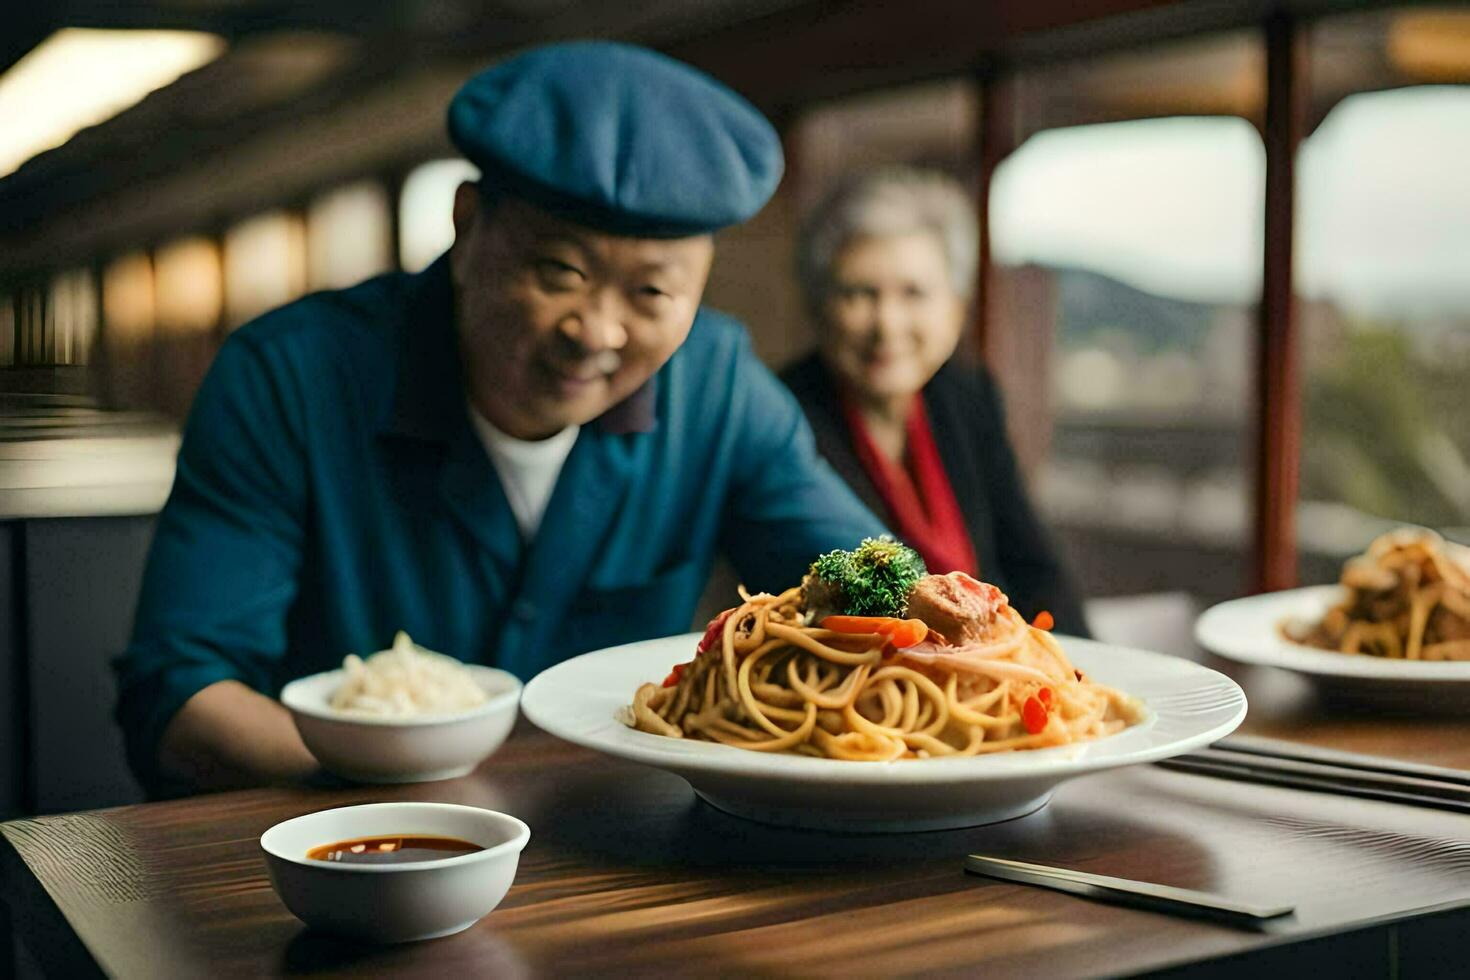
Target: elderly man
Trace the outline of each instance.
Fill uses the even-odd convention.
[[[716,553],[727,553],[752,588],[792,585],[813,556],[883,529],[818,457],[797,404],[754,356],[740,324],[699,306],[713,256],[712,231],[751,217],[775,189],[783,163],[776,134],[752,106],[708,77],[651,51],[600,42],[536,49],[470,79],[449,107],[449,134],[484,177],[457,190],[454,248],[420,275],[386,275],[345,291],[314,294],[246,325],[226,342],[198,396],[186,430],[173,491],[160,519],[130,646],[119,662],[121,720],[135,772],[152,788],[227,786],[303,778],[316,766],[274,695],[288,679],[337,665],[346,653],[379,650],[402,628],[426,647],[525,676],[582,651],[686,629]]]

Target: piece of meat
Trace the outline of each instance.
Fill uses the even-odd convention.
[[[956,571],[945,575],[928,575],[918,580],[908,597],[908,615],[921,620],[951,643],[956,645],[985,640],[1000,611],[1008,605],[1008,599],[997,587],[977,580],[965,573]]]
[[[838,615],[843,612],[844,598],[841,587],[809,573],[802,579],[803,599],[803,608],[811,613],[815,622],[830,615]]]

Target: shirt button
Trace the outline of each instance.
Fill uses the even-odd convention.
[[[538,611],[536,605],[528,599],[518,599],[513,604],[511,611],[513,617],[523,622],[529,622],[535,619]]]

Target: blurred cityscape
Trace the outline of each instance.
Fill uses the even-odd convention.
[[[1051,289],[1056,301],[1057,347],[1050,396],[1055,410],[1050,450],[1035,478],[1040,505],[1056,527],[1082,548],[1091,536],[1156,538],[1190,549],[1196,560],[1172,579],[1205,596],[1233,587],[1221,564],[1233,574],[1248,543],[1251,519],[1249,380],[1255,312],[1251,306],[1195,303],[1151,294],[1095,272],[1032,266],[1012,271]],[[1302,303],[1304,367],[1302,498],[1298,514],[1304,580],[1330,581],[1342,559],[1382,531],[1405,522],[1436,527],[1453,538],[1465,539],[1470,530],[1470,405],[1463,391],[1470,372],[1470,311],[1394,319],[1347,314],[1329,300]],[[1169,573],[1156,565],[1152,573],[1163,586]]]
[[[1092,595],[1180,589],[1206,601],[1238,591],[1252,539],[1255,338],[1260,284],[1262,154],[1257,133],[1239,120],[1167,118],[1074,127],[1036,136],[1001,166],[992,203],[1002,297],[1003,320],[1013,332],[1008,391],[1021,414],[1012,425],[1044,511],[1066,540]],[[1301,150],[1297,272],[1303,444],[1297,529],[1302,582],[1333,581],[1343,560],[1390,527],[1414,522],[1463,540],[1470,531],[1470,306],[1470,188],[1457,161],[1470,147],[1470,90],[1433,86],[1348,96],[1334,106]],[[1045,383],[1046,399],[1029,396],[1026,388]],[[1016,356],[1027,345],[1050,354]]]

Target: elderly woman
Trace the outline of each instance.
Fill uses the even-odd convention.
[[[876,173],[838,187],[809,217],[800,241],[799,273],[808,307],[818,326],[819,350],[782,375],[807,413],[821,451],[859,496],[938,571],[963,570],[1000,586],[1027,619],[1048,611],[1062,632],[1087,634],[1077,594],[1028,498],[1008,441],[998,390],[986,373],[954,353],[968,315],[977,261],[977,219],[966,195],[956,182],[939,174],[900,168]]]

